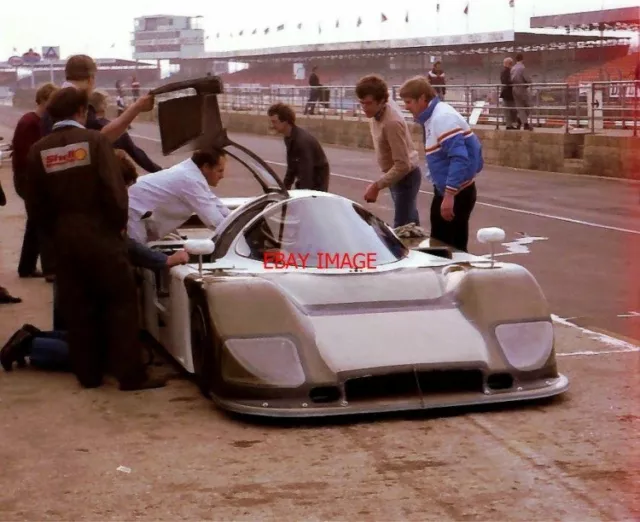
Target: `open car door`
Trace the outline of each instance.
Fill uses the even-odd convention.
[[[265,193],[280,192],[283,196],[288,197],[288,192],[283,182],[269,165],[253,152],[229,138],[222,122],[217,96],[223,92],[222,80],[217,76],[208,76],[203,78],[170,83],[153,90],[149,93],[155,96],[192,90],[196,93],[187,93],[163,100],[158,103],[158,114],[162,151],[165,156],[190,143],[194,145],[194,149],[212,147],[223,148],[225,152],[241,163],[250,171]]]

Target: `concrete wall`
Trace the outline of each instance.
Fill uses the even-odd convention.
[[[537,129],[532,132],[499,130],[483,128],[474,128],[483,144],[486,164],[524,169],[563,172],[640,180],[640,138],[603,135],[553,133]],[[299,116],[298,124],[313,133],[323,144],[368,149],[373,148],[367,120],[343,119]],[[262,135],[270,134],[267,116],[240,112],[222,112],[222,120],[229,132],[246,133]],[[33,97],[26,91],[14,99],[14,105],[27,109],[33,106]],[[421,132],[417,125],[411,124],[416,145],[423,152]],[[155,121],[157,112],[156,107],[152,112],[140,115],[138,119],[142,121]],[[116,116],[114,111],[109,117]]]

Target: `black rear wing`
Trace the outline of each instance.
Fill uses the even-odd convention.
[[[217,76],[206,76],[208,77],[170,83],[153,90],[148,93],[157,96],[192,89],[196,93],[163,100],[158,103],[158,117],[162,149],[163,155],[168,155],[192,141],[195,149],[205,145],[219,147],[223,147],[231,143],[222,124],[217,95],[223,93],[223,84],[221,78]]]

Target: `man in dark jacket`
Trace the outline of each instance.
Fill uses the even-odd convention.
[[[148,155],[143,150],[136,146],[129,134],[125,131],[113,144],[113,148],[123,150],[142,168],[150,173],[161,171],[163,169],[150,159]],[[111,122],[106,117],[106,112],[108,101],[108,96],[100,91],[94,91],[91,95],[89,101],[90,105],[94,108],[97,120],[103,127],[107,125]]]
[[[327,158],[318,140],[307,131],[295,125],[295,113],[287,104],[278,103],[271,106],[267,111],[272,128],[284,137],[287,154],[287,171],[283,182],[289,191],[295,182],[295,189],[304,189],[328,192],[330,169]]]
[[[21,117],[16,126],[12,142],[12,162],[14,186],[16,193],[24,200],[24,187],[25,183],[27,158],[30,147],[42,137],[41,117],[45,114],[48,101],[58,88],[53,83],[46,83],[37,90],[35,99],[36,109],[25,114]],[[51,274],[52,268],[49,264],[47,254],[41,258],[44,273],[37,271],[37,262],[41,252],[40,244],[41,240],[32,220],[27,217],[18,269],[18,273],[20,278],[35,277],[40,277]]]
[[[138,340],[138,318],[137,291],[125,233],[128,216],[128,193],[114,149],[105,135],[85,128],[88,105],[88,91],[69,86],[58,91],[50,102],[48,111],[54,121],[53,132],[32,146],[28,160],[26,199],[29,215],[53,242],[56,253],[56,280],[60,310],[67,326],[70,359],[73,371],[81,385],[87,388],[100,387],[109,362],[122,390],[138,390],[165,386],[165,380],[148,378],[144,364],[142,348]]]
[[[430,83],[434,88],[439,98],[444,101],[444,99],[446,92],[446,81],[445,74],[442,69],[442,65],[440,61],[436,61],[432,69],[428,74],[428,79]]]
[[[517,112],[515,106],[511,76],[511,69],[513,65],[513,58],[508,57],[503,60],[503,68],[500,75],[500,79],[502,86],[500,97],[503,101],[505,106],[505,122],[507,130],[513,130],[519,128],[515,125],[517,118]]]
[[[304,110],[304,115],[309,114],[313,115],[317,101],[321,98],[321,84],[317,73],[318,67],[314,66],[312,69],[312,73],[309,77],[308,83],[310,87],[310,93],[309,98]]]

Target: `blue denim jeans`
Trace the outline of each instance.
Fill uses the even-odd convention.
[[[69,352],[66,340],[66,332],[58,331],[53,331],[49,332],[41,332],[31,341],[31,349],[29,353],[30,364],[35,367],[47,370],[53,370],[70,371]]]
[[[395,210],[393,227],[396,228],[413,222],[419,226],[420,222],[419,213],[417,209],[417,198],[422,180],[422,175],[418,166],[394,185],[390,186],[390,191],[394,204]]]

